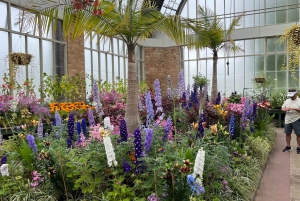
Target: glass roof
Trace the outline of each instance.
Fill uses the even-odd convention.
[[[186,0],[162,0],[163,2],[162,9],[161,7],[161,12],[166,15],[174,15],[176,14],[179,7],[182,6],[181,3],[182,2]]]

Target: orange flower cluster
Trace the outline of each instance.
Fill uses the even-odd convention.
[[[93,107],[84,103],[83,101],[79,102],[73,102],[75,103],[70,102],[66,103],[68,102],[57,103],[59,102],[50,103],[49,105],[51,114],[52,113],[54,113],[57,109],[57,111],[70,112],[76,110],[86,110],[90,108],[95,108]]]

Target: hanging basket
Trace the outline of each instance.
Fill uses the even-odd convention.
[[[264,83],[265,82],[265,78],[255,78],[255,82],[258,83]]]
[[[21,53],[9,53],[9,61],[14,65],[29,65],[31,61],[32,57],[32,55],[31,54]]]
[[[294,28],[291,32],[291,37],[293,42],[296,46],[300,46],[300,27],[298,27]]]

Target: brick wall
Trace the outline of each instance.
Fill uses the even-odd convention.
[[[167,92],[168,83],[167,82],[167,75],[170,75],[172,88],[173,88],[177,87],[178,77],[178,76],[180,69],[180,48],[179,46],[175,46],[173,47],[144,47],[145,63],[145,78],[148,85],[148,86],[153,88],[153,84],[156,79],[160,80],[162,93],[165,95]]]
[[[67,71],[68,75],[73,75],[77,73],[81,73],[83,76],[85,73],[85,66],[84,47],[84,36],[82,36],[75,39],[70,39],[70,37],[67,41]]]

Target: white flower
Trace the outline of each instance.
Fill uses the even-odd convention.
[[[0,169],[2,177],[3,176],[9,176],[8,168],[8,164],[5,164],[1,165]]]
[[[108,136],[104,136],[103,139],[103,141],[105,148],[107,159],[107,160],[109,167],[111,167],[113,163],[115,167],[116,166],[118,165],[118,164],[116,160],[114,150],[111,142],[111,138]]]
[[[114,127],[112,124],[111,126],[110,119],[109,117],[105,117],[104,120],[104,128],[110,130],[111,132],[114,128]]]
[[[205,155],[205,151],[201,148],[198,152],[195,160],[194,170],[193,174],[194,178],[197,178],[196,181],[198,184],[202,186],[202,178],[204,166]]]

